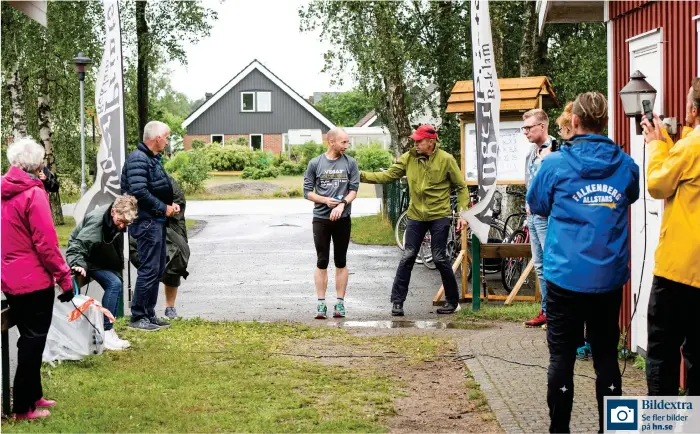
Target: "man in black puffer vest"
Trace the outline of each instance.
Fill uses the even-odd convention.
[[[161,154],[168,144],[170,129],[166,124],[158,121],[150,121],[144,128],[143,141],[128,157],[122,171],[121,186],[122,193],[134,196],[138,202],[137,218],[129,228],[129,233],[137,242],[138,255],[141,261],[132,300],[130,328],[146,331],[155,331],[163,327],[169,327],[170,323],[156,317],[155,310],[160,282],[166,267],[166,218],[179,213],[179,206],[173,203],[173,188],[161,162]]]

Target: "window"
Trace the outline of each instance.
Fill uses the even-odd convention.
[[[222,134],[212,134],[210,137],[210,142],[213,143],[218,143],[222,145],[223,147],[224,141],[224,135]]]
[[[271,92],[257,92],[257,112],[271,112]]]
[[[256,92],[241,92],[241,112],[271,112],[271,91],[260,91]]]
[[[255,92],[241,92],[241,112],[255,112]]]
[[[263,135],[261,134],[250,134],[249,137],[249,141],[250,145],[253,150],[258,150],[262,151],[263,149]]]

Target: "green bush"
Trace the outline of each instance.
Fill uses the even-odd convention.
[[[238,171],[243,170],[247,167],[252,165],[256,157],[255,152],[246,146],[234,145],[227,145],[223,146],[217,145],[209,145],[204,150],[212,170],[221,171]]]
[[[272,166],[275,159],[275,155],[271,152],[267,151],[267,152],[256,150],[254,153],[254,157],[252,163],[253,166],[260,169],[266,169]]]
[[[203,140],[199,139],[194,139],[191,144],[191,149],[195,149],[196,150],[204,148],[206,145],[206,144]]]
[[[286,153],[282,152],[281,153],[276,155],[274,158],[273,162],[273,166],[278,167],[280,167],[283,163],[287,162],[291,161],[290,160]]]
[[[206,155],[202,150],[192,150],[175,153],[165,166],[166,171],[173,175],[176,179],[185,193],[192,193],[203,190],[204,183],[209,177],[209,172],[211,168]]]
[[[291,151],[292,156],[293,160],[305,167],[308,165],[309,161],[319,155],[323,154],[327,149],[326,145],[322,144],[318,144],[313,142],[308,142],[302,145],[296,145],[292,146]]]
[[[285,161],[279,166],[280,174],[287,176],[295,176],[305,174],[306,166],[289,161]]]
[[[346,155],[352,158],[356,159],[356,153],[357,153],[356,149],[352,149],[348,148],[345,152],[345,156]]]
[[[243,170],[242,177],[244,179],[251,179],[255,180],[264,179],[274,178],[278,177],[280,173],[278,169],[273,167],[269,167],[264,169],[256,168],[258,167],[249,166]]]
[[[357,146],[356,153],[356,157],[359,169],[365,171],[373,172],[377,171],[381,168],[387,168],[392,165],[393,159],[391,151],[385,149],[379,144],[370,144],[366,145]]]

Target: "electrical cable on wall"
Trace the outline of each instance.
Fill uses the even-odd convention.
[[[627,341],[628,333],[637,310],[638,304],[641,297],[641,293],[646,259],[647,251],[647,218],[646,195],[646,143],[645,141],[642,159],[642,187],[640,193],[643,203],[643,221],[644,243],[642,262],[638,290],[633,309],[629,322],[623,333],[623,337],[622,341],[623,345],[623,352],[628,344]],[[625,353],[623,367],[621,375],[624,375],[627,364],[627,355]],[[631,353],[631,344],[629,350]]]

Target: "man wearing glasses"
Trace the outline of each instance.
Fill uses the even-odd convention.
[[[543,158],[556,149],[557,143],[555,139],[548,134],[549,119],[545,111],[541,109],[534,109],[527,112],[523,115],[524,124],[521,130],[532,144],[532,148],[526,160],[525,175],[525,181],[526,189],[529,189],[532,182],[540,167]],[[540,327],[546,325],[546,284],[543,274],[543,254],[548,222],[546,217],[530,214],[529,207],[526,206],[528,226],[534,265],[541,291],[542,299],[542,305],[540,313],[532,319],[525,322],[527,327]]]

